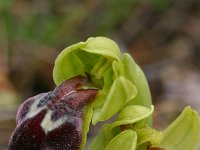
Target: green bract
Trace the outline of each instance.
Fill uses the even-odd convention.
[[[85,108],[84,113],[82,137],[82,143],[79,149],[83,149],[86,141],[90,123],[95,124],[101,121],[106,121],[115,115],[116,117],[114,122],[103,126],[90,146],[90,150],[122,150],[120,149],[129,150],[147,150],[147,148],[153,146],[157,147],[161,146],[169,150],[199,150],[200,129],[199,116],[195,112],[188,108],[180,116],[164,133],[164,138],[162,133],[151,128],[151,118],[154,108],[151,102],[151,97],[147,81],[143,72],[138,65],[137,65],[129,54],[121,54],[118,45],[113,41],[104,37],[96,37],[94,38],[90,38],[84,42],[80,42],[64,49],[59,55],[56,60],[53,72],[53,76],[54,80],[57,85],[70,78],[79,75],[87,76],[90,81],[91,86],[98,88],[99,92],[93,103],[90,104]]]

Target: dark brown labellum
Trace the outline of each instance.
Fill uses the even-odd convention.
[[[82,140],[82,136],[83,108],[90,102],[95,99],[95,97],[98,92],[98,90],[94,88],[81,88],[87,86],[87,78],[82,76],[78,76],[67,80],[57,87],[52,91],[45,93],[40,94],[26,100],[20,107],[17,114],[16,120],[17,126],[14,131],[10,139],[9,144],[9,150],[77,150],[80,145]]]

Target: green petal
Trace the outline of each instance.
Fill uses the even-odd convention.
[[[145,76],[143,72],[139,66],[137,65],[129,54],[125,53],[122,59],[122,61],[124,72],[125,77],[133,83],[136,87],[138,91],[137,96],[133,98],[133,99],[129,101],[128,105],[141,105],[146,107],[150,107],[152,103],[151,100],[151,96],[148,84]],[[151,124],[151,118],[149,118],[148,121],[149,124]]]
[[[132,124],[136,122],[140,121],[148,117],[153,114],[154,108],[152,104],[151,107],[152,108],[143,107],[145,106],[133,105],[129,105],[131,106],[127,106],[121,110],[117,119],[114,123],[111,124],[111,125],[113,128],[120,125],[127,124]]]
[[[150,107],[152,103],[151,102],[151,96],[148,84],[145,76],[143,72],[139,66],[137,65],[129,54],[125,53],[122,60],[123,66],[124,67],[125,77],[130,80],[130,81],[134,83],[138,90],[138,92],[137,96],[133,98],[133,99],[130,103],[136,104],[138,105],[142,105],[148,107]]]
[[[130,130],[126,130],[122,132],[116,136],[110,141],[105,150],[134,150],[136,149],[137,137],[136,133],[134,131]]]
[[[95,124],[99,121],[104,121],[108,119],[121,110],[129,100],[136,96],[137,92],[137,90],[135,86],[128,80],[125,78],[121,76],[115,80],[112,86],[109,91],[104,104],[102,108],[96,109],[95,108],[92,120],[92,123]]]
[[[113,60],[112,67],[115,77],[116,78],[120,76],[124,76],[123,64],[122,66],[121,61],[120,62],[114,61]]]
[[[198,113],[193,110],[189,107],[186,107],[179,117],[164,131],[164,135],[163,139],[161,143],[161,147],[165,148],[167,150],[199,150],[200,148],[200,121]]]

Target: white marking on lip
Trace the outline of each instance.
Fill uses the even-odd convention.
[[[31,106],[28,113],[27,112],[26,118],[31,118],[35,116],[43,109],[45,108],[43,107],[38,107],[39,102],[42,100],[42,97],[43,99],[46,94],[45,95],[38,99],[34,101],[34,102]]]
[[[66,116],[64,117],[62,117],[55,121],[52,121],[51,118],[53,112],[54,111],[48,110],[43,120],[40,125],[41,125],[41,126],[45,132],[45,134],[46,134],[54,129],[58,128],[60,126],[65,122],[67,118]]]

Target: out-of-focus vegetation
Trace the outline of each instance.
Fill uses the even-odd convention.
[[[39,93],[49,91],[55,86],[52,79],[52,71],[54,60],[59,52],[67,46],[92,36],[97,36],[101,35],[110,37],[120,43],[121,49],[132,54],[135,59],[143,68],[148,78],[156,108],[155,118],[155,127],[160,128],[165,127],[166,123],[172,120],[185,105],[190,105],[200,112],[200,76],[199,72],[200,60],[200,0],[109,0],[105,1],[97,0],[87,0],[83,1],[77,0],[70,1],[64,0],[0,0],[0,149],[7,149],[7,145],[9,137],[15,125],[14,117],[19,104],[27,98]],[[95,128],[91,133],[95,132]]]

